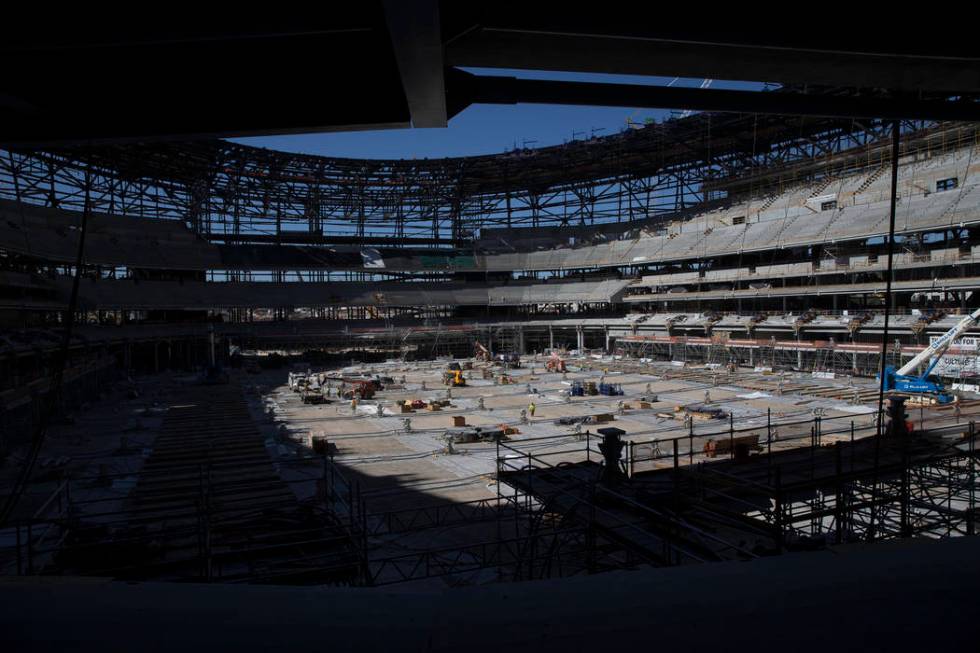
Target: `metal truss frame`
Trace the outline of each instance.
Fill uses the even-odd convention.
[[[740,193],[761,192],[841,170],[873,164],[886,127],[883,122],[802,118],[780,116],[700,114],[610,136],[534,150],[518,150],[498,155],[432,160],[367,160],[337,159],[259,149],[225,141],[104,146],[48,151],[0,150],[0,198],[79,211],[88,192],[92,212],[181,220],[206,238],[231,242],[363,242],[374,237],[385,246],[416,245],[465,246],[482,228],[588,225],[641,220]],[[967,128],[957,123],[907,122],[902,129],[911,136],[922,134],[925,142],[954,143]]]

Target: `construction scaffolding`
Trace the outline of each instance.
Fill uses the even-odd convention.
[[[765,340],[742,340],[723,338],[714,335],[709,338],[685,336],[657,337],[629,337],[617,339],[617,353],[630,358],[679,362],[684,364],[713,365],[733,362],[739,366],[774,370],[825,373],[870,377],[876,375],[880,367],[880,348],[870,344],[840,344],[833,341]],[[897,341],[890,346],[888,364],[900,366],[903,347]]]
[[[625,480],[618,484],[603,482],[603,451],[587,442],[581,463],[552,465],[544,455],[525,453],[514,447],[498,461],[498,481],[513,493],[509,503],[530,525],[550,519],[587,533],[585,559],[595,562],[600,553],[618,569],[644,563],[659,566],[751,558],[849,543],[913,537],[940,538],[975,535],[977,480],[975,423],[956,424],[902,437],[875,436],[875,426],[858,427],[817,417],[794,430],[782,425],[778,435],[739,430],[653,441],[624,443],[627,454],[619,464]],[[747,456],[756,447],[765,453]]]

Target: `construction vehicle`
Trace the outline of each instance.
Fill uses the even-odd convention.
[[[573,382],[569,392],[570,396],[574,396],[581,397],[585,395],[585,388],[581,380]]]
[[[927,347],[907,363],[897,370],[892,366],[886,366],[884,370],[883,389],[887,392],[896,392],[915,396],[930,403],[946,404],[954,402],[957,398],[948,392],[940,379],[931,373],[952,343],[976,323],[980,317],[980,309],[977,309]],[[934,359],[920,376],[913,375],[921,364],[926,363],[930,358]]]
[[[625,394],[620,384],[614,384],[600,383],[598,387],[598,394],[606,396],[620,396]]]
[[[483,345],[478,341],[474,341],[474,357],[478,360],[488,362],[493,358],[489,350]]]
[[[466,386],[466,380],[458,363],[451,363],[447,368],[443,376],[443,384],[452,387],[461,387]]]
[[[320,404],[327,403],[327,400],[320,385],[315,387],[308,385],[301,392],[301,399],[304,404]]]
[[[506,369],[515,369],[521,367],[520,355],[513,352],[509,352],[505,353],[498,353],[494,358],[494,363],[500,365]]]
[[[555,353],[552,353],[546,364],[546,368],[549,372],[562,373],[567,372],[565,360],[561,358]]]
[[[374,395],[376,390],[375,383],[370,380],[354,380],[347,382],[351,384],[342,391],[341,396],[346,399],[352,399],[356,398],[365,399],[371,399]]]

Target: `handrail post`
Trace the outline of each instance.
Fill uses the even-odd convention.
[[[17,561],[17,576],[23,575],[22,547],[21,534],[21,525],[19,522],[16,527],[16,539]]]
[[[693,446],[693,418],[689,423],[689,465],[693,466],[694,451]]]
[[[33,565],[33,523],[29,521],[27,525],[27,571],[28,575],[32,575],[34,570]]]
[[[730,411],[730,429],[729,427],[730,445],[729,447],[730,451],[730,459],[734,459],[734,424],[733,415]]]
[[[628,458],[628,477],[632,478],[634,471],[635,464],[634,461],[634,441],[630,440],[628,443],[628,448],[627,452]]]
[[[772,428],[771,419],[771,407],[767,407],[767,455],[771,456],[771,447],[772,435],[771,426]],[[771,459],[770,462],[771,465]]]

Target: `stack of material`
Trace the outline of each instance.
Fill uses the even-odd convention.
[[[493,442],[505,439],[507,427],[487,429],[476,427],[472,429],[453,431],[447,431],[445,436],[447,440],[455,444],[490,441],[488,442]]]
[[[701,404],[692,404],[685,406],[676,406],[674,416],[678,419],[682,419],[687,416],[700,420],[723,419],[728,417],[728,413],[720,408],[711,407]]]

